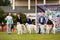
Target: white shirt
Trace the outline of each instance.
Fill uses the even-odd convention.
[[[7,21],[7,24],[12,24],[13,23],[12,16],[8,16],[4,19]]]
[[[41,22],[43,22],[43,18],[41,18]]]

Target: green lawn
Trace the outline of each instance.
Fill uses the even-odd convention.
[[[0,30],[0,40],[60,40],[60,32],[58,32],[55,34],[37,34],[31,33],[33,34],[26,34],[28,33],[25,34],[17,35],[17,32],[14,32],[10,35],[9,35],[5,32],[1,32]]]

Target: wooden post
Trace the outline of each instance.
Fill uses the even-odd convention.
[[[30,0],[28,0],[28,10],[30,10]]]
[[[15,7],[15,0],[13,0],[12,8],[14,11]]]
[[[60,0],[59,0],[59,4],[60,4]]]
[[[46,4],[46,0],[43,0],[43,4]]]

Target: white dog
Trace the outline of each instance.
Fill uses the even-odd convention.
[[[54,33],[55,34],[56,27],[55,27],[55,22],[53,21],[53,19],[51,15],[49,16],[49,20],[52,20],[50,22],[47,23],[50,23],[50,25],[46,25],[46,32],[49,33],[50,29],[52,33]],[[51,22],[51,23],[50,22]],[[52,27],[53,26],[53,27]]]
[[[30,34],[33,29],[34,29],[37,34],[37,29],[36,25],[26,23],[27,29],[29,32]]]
[[[17,30],[19,35],[21,33],[22,35],[22,26],[18,21],[17,24]]]

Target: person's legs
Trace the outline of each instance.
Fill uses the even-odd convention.
[[[7,24],[7,33],[11,33],[11,24]]]
[[[26,23],[26,26],[29,33],[31,33],[31,25]]]
[[[7,33],[10,31],[8,30],[9,28],[7,23]]]
[[[20,34],[22,34],[23,33],[22,24],[19,24],[20,28]]]
[[[12,24],[11,27],[11,31],[14,31],[14,24]]]
[[[26,33],[26,28],[24,24],[22,24],[23,33]]]
[[[20,34],[21,33],[22,35],[22,29],[21,24],[17,24],[17,29],[18,33],[16,34]]]
[[[31,25],[28,25],[29,34],[30,32],[31,34],[32,27],[31,29]]]
[[[33,25],[33,27],[36,33],[37,33],[37,29],[36,25]]]
[[[47,25],[46,28],[46,33],[48,33],[49,34],[52,30],[52,25]]]
[[[42,33],[41,32],[41,29],[39,24],[37,30],[38,30],[38,34]]]
[[[54,26],[52,32],[53,33],[55,34],[56,32],[56,28]]]
[[[19,22],[17,22],[17,34],[20,34],[19,26]]]
[[[50,34],[49,33],[49,25],[46,25],[46,33]]]
[[[41,29],[41,33],[44,33],[45,25],[41,25],[40,27]]]

